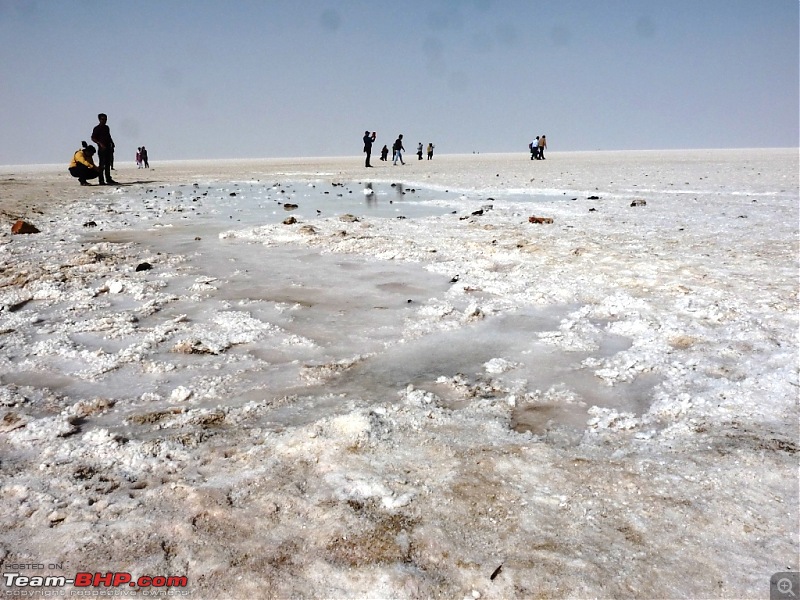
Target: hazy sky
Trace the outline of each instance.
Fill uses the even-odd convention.
[[[119,161],[133,161],[136,146],[147,145],[152,163],[169,159],[360,155],[364,129],[378,131],[378,149],[403,132],[407,150],[432,140],[440,153],[527,151],[528,140],[545,132],[550,150],[640,149],[798,146],[800,20],[797,0],[308,0],[125,0],[0,0],[0,164],[66,163],[97,122],[97,112],[107,112]]]

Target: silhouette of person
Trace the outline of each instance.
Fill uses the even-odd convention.
[[[418,161],[419,160],[423,160],[423,144],[419,141],[417,148]]]
[[[431,160],[433,156],[434,145],[430,142],[427,147],[427,160]]]
[[[149,169],[149,163],[148,154],[146,149],[143,145],[140,150],[141,154],[141,160],[144,167],[145,168]]]
[[[143,165],[142,166],[141,153],[141,147],[138,147],[135,156],[137,167],[139,169],[141,169]]]
[[[529,145],[531,153],[531,160],[538,160],[539,156],[539,150],[538,148],[540,137],[536,135],[536,138],[532,141],[530,145]]]
[[[98,116],[99,124],[95,126],[92,132],[91,140],[97,144],[98,148],[98,157],[100,173],[99,180],[99,185],[112,185],[117,183],[112,179],[110,171],[113,160],[114,147],[114,143],[110,133],[110,129],[107,124],[107,115],[101,112]]]
[[[364,135],[363,139],[364,145],[364,150],[363,150],[366,154],[365,167],[373,167],[370,163],[372,145],[376,138],[376,132],[372,132],[372,134],[367,130]]]
[[[69,172],[72,176],[78,178],[81,186],[90,185],[87,180],[99,177],[101,173],[99,167],[94,164],[93,157],[95,153],[95,148],[83,141],[82,148],[75,152],[68,168]]]
[[[545,160],[544,151],[547,148],[546,137],[547,136],[543,135],[539,138],[538,151],[538,159]]]
[[[402,152],[405,151],[402,141],[403,136],[401,133],[398,138],[393,145],[393,165],[397,165],[398,159],[403,166],[405,164],[402,158]]]
[[[380,160],[383,161],[387,161],[388,153],[389,151],[387,145],[384,145],[381,151],[381,155]]]

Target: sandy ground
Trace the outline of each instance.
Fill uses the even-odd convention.
[[[79,187],[62,166],[0,166],[0,416],[0,559],[3,573],[71,575],[78,571],[186,576],[193,597],[532,598],[765,598],[772,573],[798,569],[798,279],[798,154],[795,150],[554,153],[534,164],[523,155],[445,155],[396,167],[378,161],[367,171],[359,158],[154,163],[150,171],[119,163],[115,176],[121,187]],[[449,284],[397,312],[397,332],[390,317],[375,321],[386,343],[360,355],[372,332],[337,353],[327,348],[321,326],[301,329],[312,304],[257,290],[244,267],[214,273],[209,258],[163,224],[192,209],[190,197],[143,201],[146,189],[199,183],[227,197],[229,181],[388,182],[457,189],[466,197],[460,217],[345,223],[334,217],[298,223],[225,228],[211,247],[247,254],[302,250],[316,256],[352,257],[353,263],[319,263],[356,270],[392,264],[389,279],[425,280],[405,269],[416,266]],[[453,366],[462,354],[475,354],[481,372],[446,371],[425,388],[398,384],[391,397],[372,398],[358,385],[362,374],[385,373],[404,346],[442,357],[451,344]],[[507,331],[525,311],[542,311],[541,325],[516,338]],[[513,199],[520,194],[562,195],[570,201],[531,206]],[[43,231],[35,236],[12,236],[9,226],[20,217]],[[471,338],[479,347],[505,335],[509,345],[486,356],[469,348]],[[158,276],[138,278],[131,267],[147,259]],[[568,375],[547,378],[544,374],[568,362]],[[353,323],[375,312],[371,304],[354,312]],[[528,223],[533,214],[554,219],[552,226]],[[102,232],[85,229],[89,219],[100,221]],[[626,406],[608,404],[615,395],[626,397]],[[145,206],[155,216],[139,222]]]

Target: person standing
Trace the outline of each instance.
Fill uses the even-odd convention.
[[[538,149],[538,159],[545,160],[544,151],[547,148],[546,137],[544,134],[539,138]]]
[[[144,168],[149,169],[149,163],[148,154],[146,149],[143,145],[140,150],[141,154],[141,161],[143,165]]]
[[[530,150],[531,154],[531,160],[535,160],[539,158],[539,151],[538,147],[540,138],[537,136],[529,145]]]
[[[433,156],[434,145],[430,142],[427,147],[427,160],[431,160]]]
[[[418,160],[423,160],[423,144],[419,141],[417,148],[417,152]]]
[[[402,152],[405,151],[402,141],[404,135],[400,134],[396,140],[393,145],[393,165],[397,165],[398,159],[403,166],[405,164],[402,158]]]
[[[140,169],[142,168],[141,149],[141,147],[138,147],[137,150],[135,157],[136,159],[137,168]]]
[[[110,171],[113,160],[114,147],[114,143],[110,133],[110,129],[107,124],[107,115],[101,112],[98,116],[99,124],[95,126],[92,132],[91,140],[97,144],[98,148],[98,157],[100,173],[99,180],[99,185],[113,185],[117,183],[112,179]]]
[[[366,154],[365,167],[373,167],[370,163],[372,145],[376,138],[376,132],[373,131],[370,136],[370,131],[366,130],[363,138],[364,146],[364,150],[363,150]]]
[[[381,151],[381,155],[380,160],[383,161],[387,161],[388,159],[388,150],[389,152],[387,145],[384,145]]]

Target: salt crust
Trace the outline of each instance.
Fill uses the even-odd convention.
[[[472,373],[450,373],[437,379],[435,390],[399,385],[391,399],[315,391],[366,365],[372,353],[325,360],[325,342],[291,333],[291,320],[306,313],[303,305],[276,301],[271,312],[252,300],[239,304],[214,300],[227,284],[184,256],[160,256],[149,249],[146,236],[127,242],[83,241],[82,224],[102,207],[104,235],[128,232],[141,199],[134,187],[106,191],[65,206],[38,237],[0,239],[2,356],[0,521],[3,533],[0,554],[6,561],[66,562],[81,570],[187,575],[196,596],[433,597],[629,596],[638,597],[744,597],[761,594],[772,572],[797,567],[797,150],[552,154],[540,165],[510,157],[439,157],[423,168],[371,173],[376,182],[402,176],[408,185],[462,189],[466,211],[492,197],[493,209],[481,217],[375,221],[364,227],[331,219],[313,220],[314,236],[283,225],[223,230],[217,237],[222,243],[292,244],[322,253],[413,263],[459,282],[402,318],[400,338],[386,348],[448,334],[529,308],[563,307],[554,327],[531,334],[527,355],[490,357]],[[592,374],[599,394],[657,376],[639,413],[597,404],[567,378],[544,389],[530,387],[522,360],[542,347],[581,357],[574,369]],[[263,162],[224,168],[189,164],[165,169],[165,180],[227,187],[227,181],[272,179],[360,181],[364,174],[347,164]],[[191,192],[151,202],[144,223],[177,233]],[[585,410],[581,427],[550,419],[539,434],[514,430],[525,410],[560,411]],[[555,220],[550,226],[528,224],[531,207],[513,199],[513,194],[546,192],[577,198],[535,208]],[[272,373],[279,382],[247,401],[247,373],[268,368],[282,351],[291,357]],[[131,267],[146,258],[161,274],[138,278]],[[285,416],[306,403],[319,408],[296,422]],[[603,353],[610,338],[629,340],[625,346]]]

